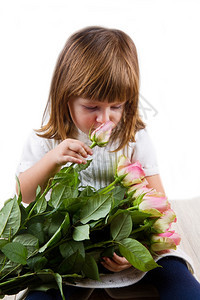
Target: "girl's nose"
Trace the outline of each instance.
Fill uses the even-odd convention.
[[[109,108],[105,108],[107,109],[100,110],[98,113],[96,120],[98,123],[104,123],[110,120],[110,110]]]

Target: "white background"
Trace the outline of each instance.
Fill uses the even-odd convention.
[[[13,193],[15,182],[15,170],[18,163],[25,139],[32,128],[38,128],[41,123],[42,114],[46,104],[51,79],[56,60],[68,36],[78,29],[91,25],[98,25],[121,29],[130,35],[136,44],[139,56],[141,79],[141,104],[146,108],[141,110],[156,148],[160,169],[160,173],[169,199],[180,199],[193,198],[200,195],[199,187],[200,147],[199,142],[200,78],[200,20],[199,16],[200,8],[200,1],[188,0],[128,0],[103,0],[99,1],[91,0],[78,1],[58,0],[25,0],[11,1],[0,1],[0,72],[1,98],[0,115],[1,142],[0,149],[0,201],[1,205]]]

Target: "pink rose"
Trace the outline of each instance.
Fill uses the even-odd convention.
[[[144,178],[141,182],[142,183],[134,184],[132,187],[131,185],[127,192],[128,194],[134,191],[133,197],[135,197],[135,198],[142,194],[150,193],[151,191],[155,191],[155,190],[147,188],[146,185],[148,185],[148,181]]]
[[[176,222],[176,217],[175,212],[171,209],[167,209],[160,218],[156,221],[152,227],[157,233],[161,233],[165,232],[169,229],[172,222]]]
[[[123,155],[121,156],[120,156],[117,168],[117,176],[119,177],[125,175],[126,175],[122,181],[122,184],[127,187],[139,183],[141,183],[143,178],[145,177],[145,174],[140,163],[138,161],[134,163],[131,163],[130,160]]]
[[[105,146],[108,143],[112,130],[115,126],[113,122],[112,121],[108,121],[100,126],[96,129],[90,134],[89,133],[90,139],[93,143],[92,142],[91,148],[92,148],[97,145],[101,147]]]
[[[155,252],[166,251],[164,250],[172,249],[176,249],[176,246],[180,244],[181,239],[179,234],[175,233],[175,231],[167,231],[164,233],[151,235],[151,250]]]
[[[160,217],[164,211],[168,210],[170,207],[170,205],[166,197],[161,193],[154,191],[150,191],[149,193],[145,194],[141,201],[141,202],[139,205],[139,211],[152,214],[152,216],[156,217]]]

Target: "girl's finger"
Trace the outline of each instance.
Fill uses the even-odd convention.
[[[79,142],[75,141],[77,142],[73,142],[68,145],[68,149],[75,152],[80,154],[84,157],[86,157],[89,155],[87,154],[92,155],[93,152],[92,151],[88,146],[83,143],[78,141]]]
[[[74,155],[74,154],[72,155],[65,155],[63,158],[63,163],[67,163],[69,162],[81,164],[81,163],[85,164],[88,162],[84,159],[82,159],[84,158],[78,155]]]
[[[106,258],[102,264],[105,268],[113,272],[118,272],[126,269],[130,267],[130,266],[125,264],[121,265],[118,264],[111,260]]]
[[[69,151],[80,154],[81,156],[86,158],[88,155],[84,148],[80,145],[76,143],[72,143],[68,145],[68,147],[67,151]]]
[[[93,153],[92,149],[86,145],[84,143],[84,148],[89,155],[92,155]]]
[[[119,264],[126,264],[131,265],[127,260],[125,257],[118,256],[116,253],[114,253],[112,259],[114,261]]]
[[[108,258],[104,258],[104,261],[102,263],[103,266],[109,270],[115,272],[119,270],[120,269],[120,265],[117,264],[110,259]]]

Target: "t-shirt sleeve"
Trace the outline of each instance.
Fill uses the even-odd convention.
[[[16,174],[17,176],[31,167],[37,162],[48,152],[54,147],[54,143],[53,140],[46,139],[38,136],[35,132],[36,131],[32,131],[29,135],[27,139],[23,148],[22,153],[20,160],[20,161],[17,167]]]
[[[150,137],[146,129],[141,129],[143,130],[139,130],[136,134],[136,142],[134,143],[134,147],[133,152],[132,161],[139,161],[141,164],[143,168],[146,175],[146,176],[150,176],[154,175],[159,174],[159,170],[157,160],[156,152],[154,146]]]

